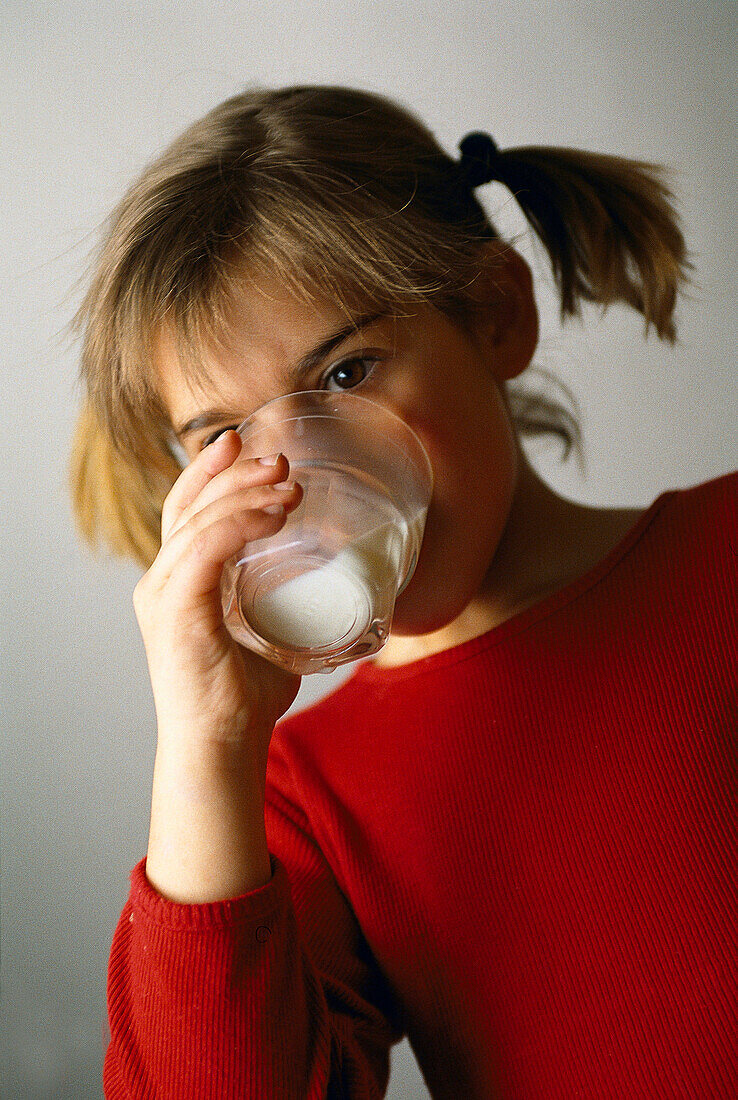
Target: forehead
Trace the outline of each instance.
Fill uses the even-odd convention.
[[[242,291],[232,297],[214,337],[197,348],[195,370],[183,359],[174,328],[163,328],[156,334],[154,362],[157,389],[171,422],[176,425],[196,414],[204,403],[230,405],[253,410],[272,398],[293,388],[292,370],[307,353],[321,343],[328,334],[355,324],[362,311],[335,303],[316,295],[312,301],[304,300],[275,280],[245,280]]]

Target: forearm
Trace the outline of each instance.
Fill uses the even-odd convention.
[[[250,541],[274,534],[284,522],[287,510],[298,505],[301,495],[295,486],[286,492],[275,488],[288,473],[288,461],[276,455],[264,464],[255,459],[234,463],[241,447],[238,434],[230,430],[211,448],[205,448],[181,474],[163,505],[161,550],[134,590],[134,604],[145,647],[157,716],[158,742],[153,788],[148,871],[149,881],[165,898],[182,903],[207,902],[242,895],[270,881],[270,866],[264,823],[264,789],[268,746],[275,722],[292,704],[300,680],[240,647],[224,627],[220,586],[224,563]]]
[[[266,884],[272,876],[264,820],[264,778],[245,749],[226,744],[212,745],[169,746],[160,742],[154,769],[150,831],[147,858],[147,876],[153,887],[166,898],[179,903],[202,903],[240,896]]]

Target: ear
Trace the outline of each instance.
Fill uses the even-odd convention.
[[[502,241],[494,240],[485,243],[480,254],[480,272],[469,289],[473,310],[472,328],[480,347],[487,352],[494,376],[500,382],[516,377],[529,366],[538,342],[538,312],[534,297],[531,271],[525,260],[509,245]]]

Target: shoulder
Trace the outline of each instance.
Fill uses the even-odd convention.
[[[732,471],[692,486],[674,490],[675,494],[686,501],[701,502],[705,501],[722,502],[734,501],[738,492],[738,471]]]
[[[662,500],[669,506],[663,509],[663,520],[674,529],[681,528],[685,536],[704,545],[725,546],[736,550],[736,529],[738,525],[738,472],[731,472],[690,487],[676,489],[662,495]]]
[[[651,516],[633,563],[646,581],[674,603],[674,612],[681,607],[683,615],[691,615],[694,621],[726,621],[730,616],[730,593],[735,587],[736,570],[735,566],[738,549],[738,473],[732,472],[689,487],[674,489],[662,494],[649,509]]]

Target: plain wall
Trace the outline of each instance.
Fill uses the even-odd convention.
[[[394,95],[422,115],[451,153],[467,131],[488,127],[502,147],[539,143],[582,147],[669,164],[695,267],[693,288],[678,311],[680,342],[674,349],[644,335],[640,318],[621,308],[560,328],[549,272],[507,192],[496,185],[480,193],[535,270],[543,319],[538,361],[572,387],[581,407],[588,468],[560,464],[556,445],[533,451],[538,467],[560,494],[592,504],[646,506],[663,490],[699,483],[735,468],[735,170],[734,3],[679,0],[558,2],[383,0],[362,4],[276,0],[267,4],[223,2],[58,3],[5,0],[2,36],[2,293],[3,695],[2,974],[5,1062],[1,1072],[7,1097],[72,1099],[99,1096],[105,1025],[104,982],[110,939],[126,895],[128,871],[145,851],[155,729],[144,656],[130,600],[138,569],[82,548],[74,533],[66,490],[66,467],[77,402],[77,348],[63,334],[80,296],[79,282],[99,226],[132,178],[183,126],[244,85],[322,82],[354,84]],[[390,1097],[428,1096],[406,1042],[394,1049]],[[337,686],[338,677],[306,679],[297,705]]]

